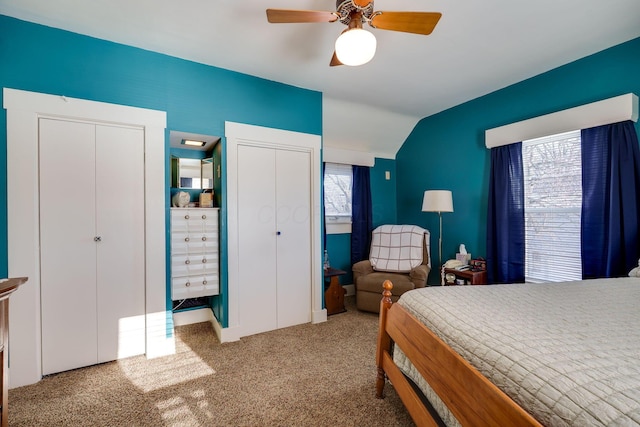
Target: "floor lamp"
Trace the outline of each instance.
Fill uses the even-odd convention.
[[[452,192],[448,190],[428,190],[424,192],[422,208],[422,212],[437,212],[439,217],[439,242],[438,246],[439,250],[439,265],[438,269],[440,270],[442,266],[442,212],[453,212]],[[443,283],[441,277],[441,284]]]

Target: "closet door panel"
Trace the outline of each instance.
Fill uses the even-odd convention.
[[[277,229],[282,232],[277,237],[277,289],[278,328],[311,322],[311,220],[310,216],[311,198],[311,161],[309,152],[277,150],[276,170],[277,218]]]
[[[96,244],[98,256],[97,275],[98,363],[144,353],[145,347],[144,254],[144,135],[141,129],[97,125],[96,130],[96,198],[97,234],[102,240]]]
[[[239,296],[241,303],[239,310],[240,322],[247,335],[277,329],[276,292],[276,212],[275,201],[276,197],[274,180],[275,172],[275,150],[261,147],[239,145],[238,150],[238,262],[240,268],[238,274]]]
[[[40,195],[41,312],[42,318],[42,354],[43,374],[48,374],[97,363],[96,316],[96,283],[95,200],[94,145],[95,127],[89,124],[46,119],[39,119]]]

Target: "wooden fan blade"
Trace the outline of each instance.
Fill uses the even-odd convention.
[[[384,12],[380,11],[374,13],[370,23],[372,27],[380,29],[405,32],[418,34],[429,35],[434,29],[442,14],[437,12]]]
[[[266,11],[268,22],[273,23],[305,23],[328,22],[333,22],[338,19],[338,15],[334,12],[324,11],[296,10],[274,9],[267,9]]]
[[[334,52],[332,58],[330,62],[330,66],[338,66],[343,65],[337,57],[337,56],[334,50]]]

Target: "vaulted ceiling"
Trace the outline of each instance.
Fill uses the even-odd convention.
[[[464,1],[422,0],[377,0],[373,9],[387,11],[435,11],[443,14],[431,36],[372,29],[378,44],[376,55],[370,63],[359,67],[329,67],[335,40],[345,27],[340,23],[268,24],[265,8],[335,11],[337,2],[325,0],[0,0],[0,14],[67,30],[322,92],[324,101],[323,135],[325,145],[370,152],[383,157],[393,157],[404,140],[419,119],[607,48],[640,36],[640,0],[540,0],[527,2],[507,0]]]

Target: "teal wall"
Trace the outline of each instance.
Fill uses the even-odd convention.
[[[640,95],[640,37],[603,51],[423,119],[418,123],[397,154],[397,209],[399,222],[421,224],[431,230],[433,253],[437,258],[438,214],[421,212],[422,195],[426,189],[449,189],[453,191],[454,213],[443,213],[443,260],[453,257],[460,243],[464,243],[473,257],[486,255],[486,222],[490,152],[485,147],[485,130],[526,119],[631,92]],[[430,274],[429,283],[438,283],[438,275]]]
[[[376,158],[374,166],[371,168],[370,173],[372,200],[372,220],[374,228],[383,224],[396,224],[396,175],[395,160]],[[341,284],[353,284],[353,279],[351,265],[351,233],[343,233],[341,234],[331,234],[327,235],[326,248],[329,254],[331,266],[348,272],[346,275],[340,277]],[[386,181],[385,174],[386,170],[390,172],[390,179]]]
[[[224,121],[230,121],[322,135],[322,94],[320,93],[143,50],[26,22],[0,15],[0,86],[11,88],[165,111],[169,130],[211,135],[224,135]],[[0,113],[0,218],[0,278],[7,274],[6,111]],[[221,262],[222,294],[214,306],[218,318],[226,325],[226,221],[226,216],[223,212],[221,222]],[[169,208],[169,142],[168,131],[165,143],[166,157],[166,180],[167,216]],[[220,185],[223,189],[226,184],[223,174]],[[167,292],[167,307],[170,307],[170,292]],[[225,197],[222,193],[221,202],[224,209]],[[224,157],[224,146],[218,156]]]

